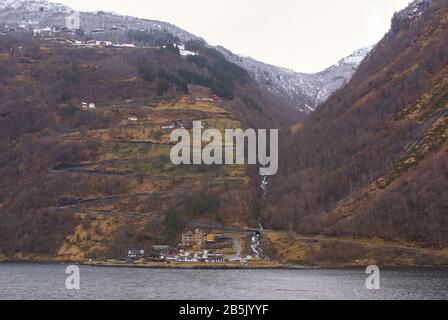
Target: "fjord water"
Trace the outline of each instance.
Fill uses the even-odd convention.
[[[367,277],[363,269],[347,269],[275,270],[187,270],[120,268],[103,268],[80,266],[81,289],[74,291],[67,290],[65,286],[67,264],[23,264],[0,264],[0,299],[160,299],[164,300],[175,299],[191,299],[195,300],[210,299],[282,299],[415,299],[448,299],[448,269],[387,269],[381,271],[381,289],[376,291],[365,290],[365,281]]]

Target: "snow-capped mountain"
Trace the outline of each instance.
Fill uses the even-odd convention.
[[[315,74],[305,74],[266,64],[251,58],[237,55],[222,47],[215,47],[230,61],[246,69],[261,86],[293,107],[302,112],[308,113],[314,111],[317,105],[325,101],[331,94],[349,81],[359,65],[371,48],[367,48],[359,50],[323,71]],[[72,14],[73,10],[68,6],[44,0],[0,0],[0,25],[6,25],[10,27],[27,28],[60,28],[65,26],[65,18]],[[127,41],[127,30],[132,29],[140,30],[155,29],[171,34],[182,42],[199,39],[198,37],[169,23],[154,20],[140,19],[103,11],[97,12],[82,12],[80,16],[82,29],[87,32],[107,29],[108,33],[96,33],[91,37],[98,37],[103,40]],[[419,0],[416,2],[424,2],[429,0]],[[118,30],[110,33],[110,29]]]
[[[72,15],[73,9],[65,5],[44,0],[0,0],[0,24],[5,24],[16,27],[20,26],[30,28],[65,27],[65,18]],[[82,29],[87,31],[105,29],[115,27],[120,30],[131,29],[144,30],[154,28],[168,32],[177,37],[182,41],[197,39],[197,37],[171,24],[155,20],[139,19],[134,17],[121,15],[111,12],[100,11],[96,12],[82,12],[80,15]]]
[[[62,4],[54,3],[44,0],[0,0],[0,22],[17,24],[20,25],[37,25],[41,22],[51,17],[70,13],[71,9],[67,6]]]
[[[0,0],[0,10],[6,10],[4,9],[14,10],[23,9],[21,10],[36,11],[42,11],[42,9],[49,9],[64,12],[71,9],[63,4],[52,3],[48,1],[42,0]]]
[[[222,47],[217,48],[231,61],[244,68],[250,72],[259,84],[274,94],[285,99],[289,103],[300,111],[307,113],[314,111],[319,104],[327,100],[332,93],[339,89],[350,80],[359,65],[372,48],[364,48],[341,60],[336,64],[328,68],[321,72],[313,74],[301,73],[271,65],[263,63],[249,57],[236,55]]]

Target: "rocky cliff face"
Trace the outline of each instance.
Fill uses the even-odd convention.
[[[318,73],[313,74],[299,73],[294,71],[263,63],[249,57],[245,57],[234,54],[222,47],[217,48],[232,62],[237,64],[250,72],[258,83],[272,93],[287,100],[287,102],[301,112],[308,113],[314,111],[319,104],[326,101],[332,93],[339,89],[349,81],[360,64],[372,48],[364,48],[341,60],[336,64]]]

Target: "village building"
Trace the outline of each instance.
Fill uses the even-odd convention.
[[[138,121],[138,117],[134,115],[130,115],[128,118],[129,121],[133,121],[134,122]]]
[[[193,232],[189,231],[187,232],[182,234],[182,245],[185,246],[192,246],[194,242]]]
[[[165,256],[156,257],[157,261],[160,261],[160,259],[164,259],[165,261],[172,262],[178,262],[211,263],[220,263],[225,262],[226,259],[222,253],[208,250],[205,250],[193,253],[185,250],[182,250],[170,253]]]
[[[207,237],[207,243],[215,243],[216,238],[215,234],[208,234]]]
[[[212,93],[211,89],[210,88],[198,85],[194,85],[190,84],[188,86],[188,90],[190,94],[197,96],[203,96],[207,97],[211,95]]]
[[[194,255],[189,252],[183,251],[181,251],[178,256],[172,256],[167,258],[167,260],[171,261],[186,262],[195,262],[196,259]]]
[[[215,242],[223,243],[232,242],[233,242],[233,238],[226,236],[222,234],[219,234],[215,236]]]
[[[208,254],[206,260],[206,262],[211,262],[215,263],[224,262],[225,260],[223,255],[219,253],[214,253],[216,254]]]
[[[174,124],[171,124],[167,125],[162,125],[161,128],[163,130],[171,130],[175,128],[175,125]]]
[[[142,259],[144,257],[145,251],[142,249],[129,249],[128,252],[128,260],[130,261],[134,261]]]
[[[155,245],[152,247],[153,251],[158,252],[168,252],[170,249],[170,247],[166,245]]]
[[[215,103],[222,103],[223,101],[222,99],[215,95],[210,95],[206,97],[204,97],[197,99],[199,101]]]
[[[107,30],[103,29],[94,29],[96,30],[91,30],[90,33],[92,34],[103,33]]]
[[[156,263],[164,262],[166,261],[164,256],[163,256],[156,254],[155,255],[151,255],[146,258],[146,261]]]
[[[193,246],[202,247],[207,241],[207,233],[204,232],[200,229],[196,229],[194,232],[190,231],[187,232],[182,234],[182,246],[189,247],[189,246]]]
[[[173,248],[167,245],[155,245],[153,246],[152,247],[152,251],[156,254],[153,256],[157,256],[160,259],[164,259],[168,257],[169,256],[175,255],[177,253],[177,249]]]
[[[165,130],[182,129],[191,129],[193,126],[193,122],[191,121],[185,120],[181,120],[179,121],[173,121],[169,123],[165,124],[161,126],[161,130]]]
[[[210,249],[218,249],[227,248],[233,246],[233,242],[234,242],[233,238],[227,237],[222,234],[208,233],[205,232],[200,229],[196,229],[195,231],[189,231],[182,234],[181,241],[180,245],[184,247],[192,247],[192,246]]]
[[[55,30],[50,28],[51,27],[47,27],[42,29],[38,28],[37,28],[33,30],[33,34],[35,37],[40,36],[46,37],[47,36],[51,36]]]
[[[225,249],[232,248],[234,244],[234,239],[230,237],[225,236],[222,234],[208,234],[207,236],[207,240],[202,247],[207,249],[214,250],[220,250]]]
[[[84,43],[88,46],[92,46],[91,47],[99,45],[99,41],[93,40],[89,40]]]
[[[85,43],[87,47],[102,47],[100,48],[108,47],[112,47],[113,45],[114,44],[110,41],[103,41],[93,40],[89,40]]]
[[[196,229],[194,234],[193,237],[194,244],[200,247],[205,243],[207,238],[207,234],[205,233],[200,229]]]
[[[178,48],[181,56],[197,56],[198,54],[198,53],[190,51],[185,49],[185,45],[180,45],[174,44],[174,46]]]
[[[215,95],[211,95],[210,97],[209,95],[209,100],[212,102],[218,103],[222,103],[223,102],[222,99]]]

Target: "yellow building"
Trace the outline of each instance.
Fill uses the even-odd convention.
[[[208,234],[207,237],[207,242],[210,243],[214,243],[216,238],[215,234]]]

